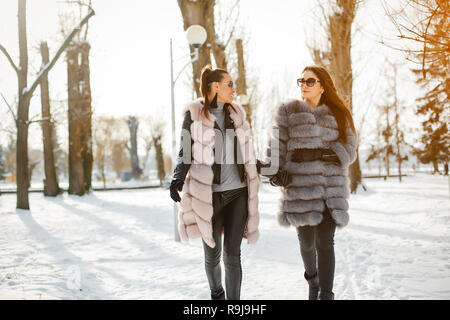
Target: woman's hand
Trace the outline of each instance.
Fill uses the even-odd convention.
[[[177,202],[181,201],[178,191],[181,191],[184,184],[184,181],[183,181],[179,179],[173,179],[171,182],[169,189],[170,189],[170,197],[171,197],[173,201]]]
[[[322,154],[322,161],[324,161],[324,162],[336,165],[340,165],[341,163],[338,157],[335,152],[330,149],[325,149]]]
[[[279,169],[279,171],[269,179],[271,185],[274,186],[281,186],[285,187],[286,186],[292,182],[292,176],[286,171],[282,169]]]
[[[270,167],[270,165],[268,162],[267,164],[262,162],[261,161],[257,159],[256,167],[257,169],[257,173],[260,174],[261,174],[261,168],[265,168]]]

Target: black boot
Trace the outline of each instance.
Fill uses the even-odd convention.
[[[223,289],[222,287],[219,291],[215,292],[211,292],[211,300],[225,300],[225,294]]]
[[[319,300],[334,300],[334,293],[332,292],[320,291],[319,294]]]
[[[308,283],[309,287],[309,300],[318,300],[319,286],[319,281],[317,272],[312,277],[307,275],[305,271],[304,276]]]

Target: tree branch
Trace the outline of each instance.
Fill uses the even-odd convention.
[[[54,65],[60,56],[64,51],[76,33],[80,31],[82,26],[94,15],[95,15],[95,11],[91,9],[87,15],[83,19],[72,31],[66,38],[55,55],[51,61],[42,68],[37,77],[31,86],[31,87],[25,89],[23,94],[31,95],[39,84],[42,77],[45,76]]]
[[[2,93],[1,95],[5,103],[8,107],[9,111],[10,111],[12,116],[13,116],[14,121],[17,123],[17,119],[15,114],[13,110],[12,109],[12,108],[3,95]]]
[[[45,117],[43,118],[34,120],[34,119],[29,120],[28,123],[28,124],[35,123],[39,122],[50,121],[50,118],[49,117]]]
[[[13,61],[11,57],[5,48],[0,44],[0,51],[2,51],[5,55],[8,60],[13,68],[17,74],[19,73],[19,69],[18,68]]]

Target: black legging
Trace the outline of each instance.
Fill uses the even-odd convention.
[[[332,218],[329,210],[325,204],[325,209],[322,222],[316,226],[309,226],[297,227],[297,233],[300,244],[300,250],[305,269],[307,276],[314,276],[318,272],[320,290],[324,292],[332,292],[335,267],[334,236],[336,225]]]
[[[213,192],[213,213],[212,220],[213,236],[216,246],[211,249],[203,240],[203,244],[205,255],[205,268],[212,296],[223,291],[221,276],[220,258],[222,249],[222,229],[224,233],[224,255],[225,275],[226,295],[229,300],[240,300],[240,294],[242,275],[240,252],[240,248],[248,214],[248,188],[242,188],[220,192]]]

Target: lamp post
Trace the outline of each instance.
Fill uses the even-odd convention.
[[[192,25],[186,30],[186,34],[188,42],[194,49],[194,53],[190,55],[191,59],[181,70],[178,74],[174,80],[173,65],[173,60],[172,39],[170,39],[170,59],[171,81],[171,116],[172,138],[172,172],[176,164],[177,156],[176,151],[175,118],[174,86],[179,77],[187,66],[192,63],[198,60],[199,54],[198,50],[203,44],[206,40],[207,36],[206,30],[202,26],[198,25]],[[173,205],[174,217],[174,229],[175,241],[180,241],[180,237],[178,231],[178,221],[177,206],[175,201]]]

